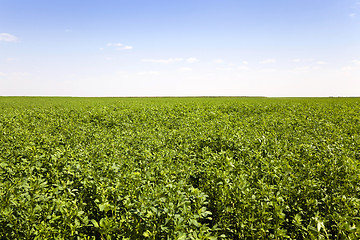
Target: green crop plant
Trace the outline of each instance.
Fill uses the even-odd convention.
[[[360,239],[360,98],[72,98],[0,97],[0,239],[286,239]]]

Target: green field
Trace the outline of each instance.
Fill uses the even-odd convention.
[[[360,98],[56,98],[34,97],[0,97],[0,239],[360,239]]]

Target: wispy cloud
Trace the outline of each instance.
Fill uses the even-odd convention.
[[[111,47],[115,47],[116,50],[129,50],[133,49],[133,47],[128,45],[125,45],[121,43],[109,43],[105,46]],[[103,48],[100,48],[100,50],[103,50]]]
[[[324,65],[329,64],[327,62],[323,61],[317,61],[316,64],[320,65]]]
[[[349,71],[359,69],[360,64],[360,60],[356,59],[352,60],[351,64],[347,66],[342,67],[341,70],[344,71]]]
[[[353,18],[357,15],[355,13],[351,13],[347,15],[351,18]]]
[[[359,70],[360,68],[359,68],[360,66],[360,61],[359,59],[355,59],[350,62],[352,63],[347,66],[344,66],[344,67],[340,69],[344,71]]]
[[[273,68],[264,68],[266,69],[261,69],[260,72],[263,73],[272,73],[277,72],[277,69]]]
[[[133,47],[128,45],[125,46],[117,50],[129,50],[133,49]]]
[[[311,67],[309,66],[300,66],[302,67],[297,67],[292,70],[295,72],[302,72],[311,70]]]
[[[266,59],[260,62],[262,64],[270,64],[275,63],[278,61],[275,59]]]
[[[224,61],[223,59],[222,59],[216,59],[212,62],[218,64],[225,62]]]
[[[7,73],[3,72],[0,72],[0,76],[13,77],[24,77],[32,75],[30,74],[32,73],[26,72],[5,72]]]
[[[142,62],[159,63],[166,64],[177,62],[180,62],[185,61],[189,63],[194,63],[200,61],[196,58],[190,57],[192,58],[185,58],[187,59],[181,58],[176,58],[160,59],[141,59]]]
[[[235,70],[231,67],[217,67],[216,70],[223,71],[230,71]]]
[[[240,70],[247,70],[250,68],[247,66],[241,66],[236,69]]]
[[[159,75],[159,72],[157,71],[148,71],[144,72],[138,72],[137,75],[144,76],[152,76]]]
[[[182,68],[177,69],[182,72],[188,72],[194,70],[191,68],[184,67]]]
[[[108,43],[107,46],[110,47],[110,46],[121,47],[124,45],[120,43]]]
[[[242,61],[242,64],[247,65],[248,65],[248,61]]]
[[[297,63],[301,62],[301,59],[297,58],[295,59],[293,59],[292,62]]]
[[[185,60],[182,58],[171,58],[167,59],[143,59],[140,61],[144,62],[159,63],[167,64],[170,63],[179,62]]]
[[[0,43],[1,41],[6,42],[16,42],[18,40],[17,37],[11,34],[7,33],[0,33]]]
[[[341,70],[344,71],[350,71],[354,69],[352,66],[344,66],[346,67],[342,67]]]
[[[196,58],[192,57],[188,58],[185,60],[189,63],[194,63],[200,61]]]

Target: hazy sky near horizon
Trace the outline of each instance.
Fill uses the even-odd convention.
[[[0,0],[0,96],[17,95],[68,96],[232,96],[360,96],[360,0],[160,0],[95,0],[79,1],[69,0]]]

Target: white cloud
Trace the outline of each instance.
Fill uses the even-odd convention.
[[[111,46],[121,47],[124,45],[120,43],[109,43],[106,45],[110,47]]]
[[[183,61],[183,58],[171,58],[167,59],[143,59],[140,61],[145,62],[158,63],[162,63],[166,64],[170,63]]]
[[[345,71],[358,70],[360,65],[360,60],[356,59],[355,59],[353,60],[352,61],[352,65],[345,66],[340,69],[343,71]]]
[[[222,67],[224,68],[217,67],[216,70],[223,71],[231,71],[234,69],[231,67]]]
[[[241,66],[236,69],[241,70],[247,70],[250,68],[246,66]]]
[[[152,76],[159,75],[159,72],[157,71],[148,71],[144,72],[138,72],[137,75],[146,76]]]
[[[125,46],[121,49],[125,50],[129,50],[134,48],[131,46],[127,46],[129,45]]]
[[[344,66],[346,67],[342,67],[341,70],[344,71],[350,71],[354,69],[352,66]]]
[[[292,62],[297,63],[301,62],[301,59],[297,58],[298,59],[293,59]]]
[[[188,72],[194,70],[191,68],[184,67],[182,68],[177,69],[182,72]]]
[[[298,67],[294,68],[293,72],[306,72],[312,69],[311,68],[310,66],[300,66],[302,67]]]
[[[28,72],[12,72],[11,74],[14,76],[19,76],[20,77],[32,75]]]
[[[188,58],[185,60],[189,63],[194,63],[199,61],[197,58],[191,57],[192,58]]]
[[[28,72],[11,72],[3,73],[5,72],[0,72],[0,76],[13,77],[24,77],[32,75]]]
[[[270,64],[275,63],[278,61],[275,59],[266,59],[260,62],[262,64]]]
[[[180,58],[169,58],[167,59],[141,59],[142,63],[143,62],[160,63],[167,64],[171,63],[184,61],[184,60],[189,63],[194,63],[200,61],[196,58],[186,58],[188,59]]]
[[[116,50],[129,50],[133,49],[133,47],[128,45],[125,45],[121,43],[109,43],[105,46],[112,47],[116,47]],[[103,50],[103,48],[99,49],[102,50]]]
[[[247,65],[248,63],[248,61],[242,61],[242,64]]]
[[[320,65],[324,65],[329,64],[327,62],[323,61],[317,61],[316,64]]]
[[[127,46],[129,45],[121,47],[116,48],[116,50],[130,50],[134,48],[131,46]]]
[[[129,77],[129,73],[126,71],[118,71],[117,73],[116,71],[116,76],[123,77]]]
[[[355,13],[351,13],[347,15],[350,17],[353,18],[357,15]]]
[[[224,61],[223,59],[222,59],[217,59],[212,62],[218,64],[225,62]]]
[[[271,68],[264,68],[266,69],[261,69],[260,72],[263,73],[272,73],[277,72],[277,69]]]
[[[11,34],[7,33],[0,33],[0,43],[1,41],[6,42],[16,42],[18,40],[17,37]]]

